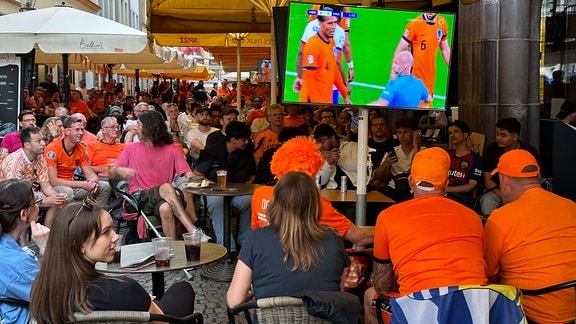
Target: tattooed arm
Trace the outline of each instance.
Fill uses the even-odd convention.
[[[392,263],[384,263],[374,262],[373,269],[373,281],[374,287],[377,293],[381,295],[388,292],[397,292],[399,287],[397,282],[397,278],[394,272]]]

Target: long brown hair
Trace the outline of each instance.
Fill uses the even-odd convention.
[[[74,311],[80,311],[86,313],[92,311],[94,307],[86,300],[86,294],[90,281],[103,275],[94,269],[94,264],[85,259],[82,253],[82,245],[88,242],[94,243],[101,232],[100,214],[105,211],[99,206],[84,202],[75,202],[67,205],[59,213],[55,219],[48,240],[46,249],[39,272],[32,287],[30,310],[33,318],[39,323],[62,323],[71,321]]]
[[[267,210],[267,217],[273,230],[279,233],[280,242],[285,254],[283,259],[286,266],[291,256],[294,263],[291,271],[301,270],[306,271],[318,263],[319,256],[317,250],[318,242],[327,237],[327,228],[319,224],[321,212],[320,193],[311,177],[302,172],[289,172],[281,178],[274,188],[272,198]]]

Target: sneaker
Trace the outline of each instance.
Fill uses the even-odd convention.
[[[207,242],[211,240],[211,237],[205,234],[203,230],[201,228],[197,227],[193,232],[195,233],[200,232],[202,234],[201,241],[202,242]]]

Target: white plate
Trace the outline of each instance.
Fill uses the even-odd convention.
[[[203,186],[192,186],[190,182],[189,184],[186,185],[186,188],[191,189],[202,189],[209,188],[210,186],[210,184]]]

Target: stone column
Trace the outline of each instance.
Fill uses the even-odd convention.
[[[538,95],[540,10],[542,0],[483,0],[467,5],[460,3],[458,19],[459,33],[458,49],[459,53],[459,118],[470,125],[472,129],[485,134],[487,143],[495,141],[495,124],[497,120],[507,117],[514,117],[522,123],[521,139],[539,147],[539,104]]]

